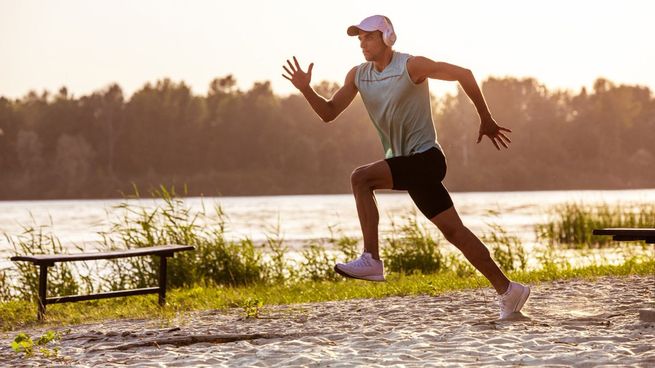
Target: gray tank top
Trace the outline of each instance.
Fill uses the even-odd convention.
[[[381,73],[375,69],[372,62],[367,62],[360,65],[356,68],[355,82],[370,117],[379,135],[387,158],[410,155],[423,152],[435,146],[443,151],[438,143],[431,110],[429,89],[427,80],[419,84],[415,84],[411,79],[407,71],[406,62],[412,55],[394,52],[390,63]]]

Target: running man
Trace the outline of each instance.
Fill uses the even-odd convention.
[[[508,147],[511,142],[507,135],[511,130],[498,125],[492,116],[471,70],[443,62],[437,62],[421,56],[413,56],[392,50],[396,35],[390,20],[386,16],[375,15],[364,19],[360,24],[347,27],[348,36],[357,36],[366,62],[354,67],[347,73],[344,84],[329,100],[320,97],[310,86],[313,64],[309,64],[307,71],[303,71],[295,57],[283,67],[287,74],[283,74],[303,95],[325,123],[334,120],[348,107],[359,92],[371,119],[381,139],[386,158],[357,168],[350,177],[363,237],[364,251],[359,258],[344,264],[338,263],[334,270],[345,277],[374,281],[384,281],[384,268],[379,256],[378,237],[379,214],[374,194],[374,190],[387,189],[407,191],[418,208],[442,232],[446,239],[457,247],[472,265],[488,279],[499,295],[500,315],[503,319],[520,310],[530,294],[529,287],[510,281],[493,261],[487,248],[462,222],[442,181],[446,173],[446,161],[441,147],[438,143],[431,112],[428,78],[458,82],[475,105],[480,118],[478,144],[486,135],[498,150]]]

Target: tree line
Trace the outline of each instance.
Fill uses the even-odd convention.
[[[349,175],[355,167],[382,158],[381,145],[359,96],[337,120],[327,125],[318,118],[301,95],[279,96],[273,93],[270,82],[257,82],[248,90],[238,90],[234,77],[230,75],[212,80],[205,95],[195,95],[185,83],[166,79],[147,84],[128,98],[116,83],[86,96],[74,97],[63,87],[56,93],[32,92],[19,99],[0,98],[0,199],[92,198],[115,197],[132,192],[133,185],[143,189],[161,186],[187,187],[189,195],[259,195],[348,193],[350,189]],[[535,79],[506,77],[485,79],[481,87],[492,113],[500,125],[512,128],[510,150],[498,152],[488,140],[475,144],[479,121],[473,105],[463,91],[432,100],[434,118],[440,143],[445,151],[449,166],[445,184],[453,191],[479,191],[642,188],[655,186],[655,101],[648,87],[618,84],[599,78],[590,91],[549,90]],[[329,97],[339,86],[335,83],[324,81],[314,87],[320,95]]]

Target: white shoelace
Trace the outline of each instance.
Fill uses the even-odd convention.
[[[365,267],[369,267],[371,266],[370,262],[368,258],[366,258],[362,255],[357,259],[349,263],[352,265],[352,266],[360,268]]]

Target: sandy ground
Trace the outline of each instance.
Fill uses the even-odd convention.
[[[522,313],[506,321],[498,321],[496,300],[491,290],[468,290],[436,296],[413,296],[264,307],[259,318],[245,318],[244,310],[189,312],[172,321],[146,320],[122,320],[58,328],[61,333],[59,358],[46,358],[39,355],[27,359],[9,349],[9,344],[16,333],[0,334],[0,366],[132,366],[136,367],[227,366],[243,367],[278,366],[340,367],[359,366],[595,366],[655,366],[655,322],[640,320],[639,309],[654,306],[655,276],[622,278],[602,278],[595,280],[572,280],[534,285],[532,294]],[[27,330],[32,336],[40,336],[45,329]]]

